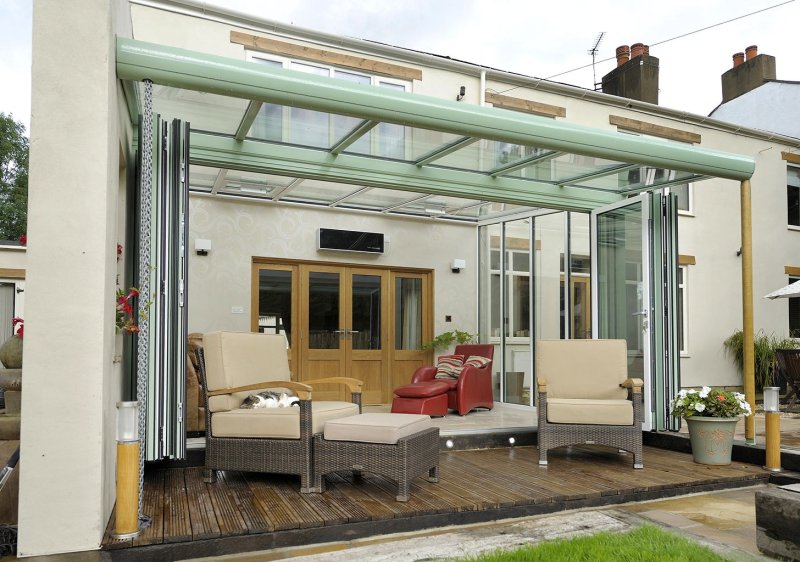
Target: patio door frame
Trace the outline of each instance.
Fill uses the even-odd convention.
[[[600,279],[598,273],[600,252],[597,225],[598,216],[626,207],[641,205],[640,213],[642,245],[641,299],[642,309],[630,313],[642,317],[642,329],[644,400],[645,418],[642,430],[678,430],[680,421],[669,414],[668,404],[670,398],[680,387],[679,315],[675,307],[677,302],[678,242],[677,197],[673,194],[664,195],[656,192],[644,193],[615,204],[596,209],[591,213],[592,275],[592,308],[593,338],[609,337],[600,332],[601,318]]]
[[[386,404],[391,402],[392,389],[402,384],[407,384],[416,368],[433,363],[433,351],[420,349],[403,349],[397,337],[398,281],[404,279],[419,279],[421,292],[421,327],[420,342],[430,341],[433,333],[433,271],[413,268],[376,267],[363,264],[344,263],[253,257],[252,269],[251,310],[251,331],[259,331],[259,314],[260,270],[269,269],[291,272],[291,332],[289,336],[289,357],[294,380],[302,381],[332,376],[351,376],[366,382],[362,399],[365,404]],[[309,349],[308,318],[309,309],[308,288],[308,273],[312,271],[339,273],[339,349]],[[351,305],[352,275],[375,275],[381,277],[381,350],[352,349],[352,314]],[[341,399],[345,397],[340,386],[322,385],[315,388],[314,396],[318,399]],[[369,373],[369,362],[380,361],[379,377]]]

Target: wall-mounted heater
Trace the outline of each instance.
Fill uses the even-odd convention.
[[[384,253],[384,233],[378,233],[320,228],[318,232],[318,250],[325,250],[348,251],[357,252],[376,253],[380,254]]]

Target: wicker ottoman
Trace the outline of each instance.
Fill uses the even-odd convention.
[[[445,416],[448,411],[448,400],[447,393],[450,385],[442,381],[426,381],[400,386],[394,390],[395,398],[393,399],[391,413],[424,414],[431,416]]]
[[[313,450],[314,460],[312,491],[324,492],[324,475],[337,471],[351,470],[357,474],[361,471],[376,473],[390,478],[398,483],[397,501],[408,502],[410,481],[428,471],[428,481],[438,482],[439,470],[439,429],[431,426],[430,417],[425,415],[405,414],[367,413],[326,422],[324,433],[314,435]]]

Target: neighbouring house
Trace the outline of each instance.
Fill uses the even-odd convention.
[[[434,356],[419,344],[453,327],[478,333],[483,342],[495,344],[495,399],[527,409],[534,406],[535,339],[611,337],[628,340],[630,373],[646,380],[646,430],[674,429],[665,405],[679,384],[740,386],[741,378],[723,354],[722,342],[753,310],[757,327],[785,332],[789,314],[757,298],[785,282],[785,266],[799,266],[794,229],[784,224],[787,164],[780,154],[798,151],[800,140],[658,106],[652,96],[659,61],[642,46],[622,52],[601,93],[365,40],[336,36],[251,17],[189,0],[34,1],[29,224],[25,269],[26,323],[18,554],[29,556],[97,549],[114,504],[115,402],[140,395],[148,402],[142,418],[147,460],[182,456],[185,449],[183,374],[187,333],[224,329],[285,333],[292,366],[300,380],[323,373],[356,376],[365,380],[365,402],[387,403],[392,389]],[[115,292],[133,285],[139,287],[148,312],[137,338],[114,333]],[[753,258],[755,300],[742,296],[743,261]],[[741,221],[740,195],[747,215],[752,181],[752,225]]]

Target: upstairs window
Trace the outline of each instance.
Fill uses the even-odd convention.
[[[787,169],[787,201],[788,213],[787,222],[789,226],[793,226],[800,227],[800,168],[788,166]]]

